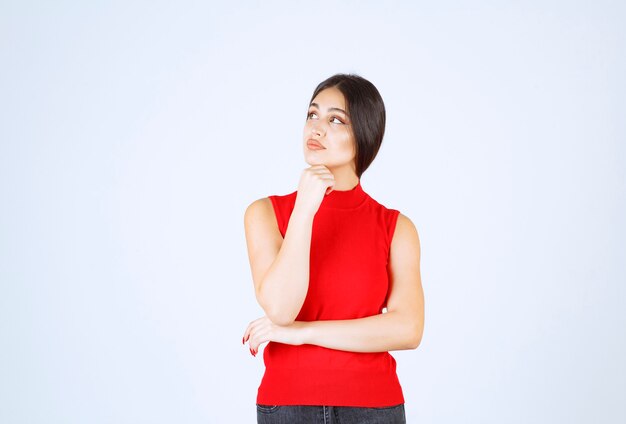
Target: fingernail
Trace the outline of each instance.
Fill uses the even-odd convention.
[[[245,344],[245,337],[246,336],[242,337],[242,344]]]

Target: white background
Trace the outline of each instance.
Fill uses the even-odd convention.
[[[255,198],[294,191],[303,168],[302,134],[307,104],[316,85],[335,72],[355,72],[376,84],[387,106],[387,130],[379,155],[360,180],[365,191],[386,206],[400,210],[414,222],[420,234],[426,314],[424,338],[417,350],[392,352],[405,396],[409,423],[613,423],[626,421],[626,316],[625,143],[626,7],[619,1],[454,2],[292,1],[228,2],[53,2],[3,1],[0,14],[0,423],[255,423],[255,396],[263,372],[262,351],[254,359],[240,341],[246,325],[263,314],[255,301],[244,236],[243,212]]]

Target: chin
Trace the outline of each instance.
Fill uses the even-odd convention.
[[[304,159],[306,163],[311,166],[315,165],[319,165],[322,164],[322,163],[318,161],[312,160],[306,157],[306,154]]]
[[[306,163],[310,165],[310,166],[317,165],[326,165],[326,163],[325,162],[318,159],[313,159],[305,155],[304,159]]]

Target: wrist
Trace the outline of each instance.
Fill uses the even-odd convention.
[[[317,211],[317,210],[311,207],[298,203],[296,199],[292,213],[292,216],[305,221],[311,220],[312,221]]]
[[[298,345],[306,344],[310,344],[310,326],[308,322],[302,321],[294,321],[293,326],[295,333],[295,338]]]

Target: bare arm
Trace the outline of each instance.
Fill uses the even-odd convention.
[[[387,313],[356,319],[316,321],[298,321],[286,326],[277,325],[264,317],[252,322],[244,334],[244,342],[248,340],[249,334],[253,335],[250,341],[251,352],[255,354],[260,344],[270,340],[293,345],[310,344],[334,349],[357,352],[379,352],[397,350],[416,349],[421,342],[424,326],[424,299],[420,271],[420,246],[418,233],[412,222],[405,216],[400,213],[390,248],[389,268],[390,272],[390,292],[387,304]]]
[[[300,333],[299,342],[306,344],[311,344],[336,349],[358,352],[377,352],[395,350],[416,349],[421,342],[424,326],[424,299],[420,271],[420,245],[417,230],[408,217],[399,214],[390,249],[389,267],[390,271],[390,293],[387,305],[387,313],[358,319],[303,322],[299,321],[294,323],[294,329]]]
[[[416,349],[421,342],[424,325],[424,299],[420,271],[420,245],[417,230],[408,217],[399,214],[390,249],[389,267],[390,273],[390,293],[387,304],[387,313],[358,319],[329,321],[298,322],[294,323],[295,328],[300,330],[301,342],[336,349],[358,352],[377,352],[395,350]]]
[[[294,328],[299,329],[301,333],[301,344],[311,344],[334,349],[356,352],[381,352],[399,350],[415,349],[419,344],[419,340],[402,315],[393,312],[386,313],[357,319],[343,320],[316,321],[308,322],[298,321],[294,322]]]
[[[262,198],[252,203],[246,210],[244,220],[247,245],[257,301],[271,320],[277,325],[288,325],[293,323],[303,304],[308,290],[311,236],[314,213],[296,206],[292,212],[284,239],[278,228],[273,207],[269,198]]]
[[[284,240],[279,230],[270,198],[262,198],[252,203],[246,210],[244,218],[246,239],[257,301],[274,323],[280,325],[291,325],[300,311],[308,291],[310,262],[310,251],[313,220],[325,195],[334,187],[334,176],[325,165],[313,165],[303,170],[299,181],[295,203],[286,229]]]

